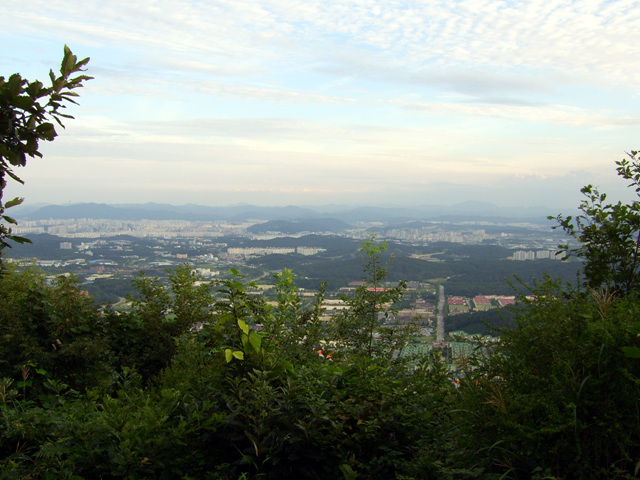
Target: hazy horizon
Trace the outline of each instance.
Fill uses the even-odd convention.
[[[194,220],[197,216],[223,215],[221,217],[251,214],[259,218],[275,220],[279,219],[344,218],[360,221],[375,221],[391,221],[395,219],[432,220],[438,218],[476,218],[480,221],[489,221],[500,218],[513,221],[542,220],[547,221],[549,216],[554,217],[559,214],[573,216],[579,213],[576,208],[556,208],[542,205],[526,207],[512,206],[500,206],[487,202],[468,201],[451,205],[404,205],[400,206],[382,205],[360,205],[338,204],[316,205],[258,205],[243,203],[225,205],[175,204],[151,202],[143,203],[97,203],[89,202],[58,204],[52,203],[26,204],[17,207],[11,211],[19,222],[26,219],[65,218],[120,218],[123,214],[127,219],[132,214],[145,218],[141,212],[149,212],[155,218],[162,213],[167,217]]]
[[[352,208],[375,208],[406,209],[426,207],[453,207],[467,205],[482,206],[486,205],[502,209],[522,208],[527,209],[539,209],[558,208],[551,205],[546,205],[542,204],[526,206],[510,204],[501,205],[496,203],[477,200],[468,200],[452,203],[427,203],[380,204],[372,203],[368,204],[364,203],[360,204],[342,203],[312,204],[258,204],[246,202],[239,202],[223,204],[205,204],[189,202],[187,203],[175,203],[159,201],[133,202],[121,202],[107,201],[103,202],[85,201],[70,201],[62,203],[53,201],[31,202],[24,198],[23,204],[19,207],[63,206],[86,205],[90,204],[114,206],[118,207],[122,206],[167,205],[174,207],[187,207],[191,206],[213,208],[243,207],[280,208],[306,208],[310,209],[327,208],[337,208],[341,209]],[[566,208],[577,207],[575,206],[565,206]]]
[[[580,187],[595,183],[614,200],[636,197],[615,174],[615,162],[638,145],[640,68],[635,58],[640,36],[633,21],[640,13],[639,1],[497,2],[474,0],[463,2],[270,0],[242,1],[143,0],[138,2],[86,0],[79,9],[59,0],[0,3],[3,24],[0,76],[15,73],[46,82],[50,67],[57,71],[65,42],[79,58],[91,57],[88,74],[95,77],[80,92],[79,105],[68,110],[77,119],[67,121],[54,143],[42,145],[43,159],[29,159],[27,168],[16,169],[26,186],[9,183],[4,198],[25,197],[27,203],[159,203],[221,206],[242,203],[264,206],[349,204],[360,206],[452,205],[477,199],[501,206],[576,208],[581,199]]]

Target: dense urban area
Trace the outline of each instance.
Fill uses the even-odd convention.
[[[293,270],[302,298],[310,299],[315,296],[321,283],[327,282],[323,316],[327,320],[346,305],[340,297],[349,294],[362,282],[360,243],[372,237],[388,243],[388,284],[407,281],[405,297],[394,308],[394,315],[386,322],[399,324],[414,323],[420,326],[420,339],[442,345],[446,339],[436,331],[437,312],[442,311],[446,319],[443,331],[453,332],[457,341],[463,335],[491,333],[486,323],[501,324],[511,315],[499,309],[515,303],[514,281],[523,281],[526,286],[546,273],[569,279],[576,274],[578,263],[561,261],[565,254],[558,254],[558,244],[564,239],[545,222],[534,223],[512,219],[502,219],[500,223],[479,218],[472,220],[357,222],[353,226],[334,219],[276,221],[250,218],[237,221],[140,220],[48,218],[20,221],[15,233],[32,238],[33,244],[17,245],[7,253],[8,260],[21,266],[35,265],[50,275],[73,274],[97,301],[117,309],[127,309],[132,292],[130,280],[141,273],[165,279],[170,271],[180,265],[187,265],[204,281],[214,281],[229,277],[231,269],[236,269],[251,283],[250,292],[274,301],[275,275],[286,268]],[[444,304],[439,306],[437,292],[440,285],[446,293]]]

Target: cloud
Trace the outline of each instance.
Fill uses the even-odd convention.
[[[634,116],[622,114],[618,111],[608,110],[596,110],[564,105],[540,105],[515,102],[501,101],[497,102],[486,99],[482,101],[473,101],[461,103],[435,102],[413,102],[399,101],[394,103],[404,108],[425,111],[436,115],[453,116],[466,116],[491,117],[549,123],[572,126],[590,126],[598,128],[632,126],[640,125],[640,116]]]
[[[78,55],[91,55],[90,73],[96,77],[81,93],[81,107],[72,109],[77,118],[52,146],[47,146],[47,161],[29,173],[42,191],[98,192],[101,184],[124,198],[136,190],[156,195],[169,191],[202,198],[202,192],[251,192],[252,198],[293,198],[296,194],[346,198],[405,198],[437,191],[444,194],[446,184],[459,197],[464,190],[534,199],[536,188],[563,188],[564,183],[549,181],[579,167],[600,174],[602,159],[633,144],[640,121],[634,96],[640,88],[640,65],[635,61],[640,32],[635,27],[640,11],[639,1],[551,0],[544,2],[361,0],[322,2],[318,0],[219,0],[213,3],[182,0],[85,1],[81,8],[70,9],[64,0],[0,3],[0,17],[7,19],[0,35],[6,46],[0,57],[12,69],[42,67],[45,78],[52,52],[60,53],[62,43],[67,41]],[[57,178],[56,185],[46,186],[47,178]],[[516,180],[516,173],[530,180]]]
[[[572,82],[631,86],[640,84],[640,68],[634,60],[640,32],[633,27],[633,18],[639,17],[640,8],[636,1],[549,1],[544,4],[471,0],[467,2],[439,3],[351,1],[347,2],[291,1],[221,1],[206,5],[184,0],[85,2],[82,9],[69,9],[63,0],[35,0],[26,5],[0,7],[4,17],[12,19],[5,34],[53,35],[63,41],[99,46],[110,45],[118,50],[99,54],[112,56],[110,68],[118,68],[123,74],[141,67],[151,72],[172,70],[219,77],[269,77],[282,80],[283,69],[289,72],[324,72],[394,84],[441,88],[477,97],[502,99],[503,103],[526,102],[512,95],[555,92],[560,77],[572,78]]]
[[[317,0],[263,1],[221,1],[205,5],[189,1],[168,0],[131,2],[86,0],[81,9],[68,9],[68,3],[61,0],[34,0],[27,5],[3,8],[6,18],[13,18],[9,30],[36,33],[55,29],[83,42],[92,41],[163,50],[170,56],[180,53],[192,60],[231,59],[250,59],[263,65],[282,65],[292,53],[294,62],[324,46],[348,45],[383,54],[396,64],[412,69],[427,67],[484,70],[501,74],[521,68],[548,69],[575,72],[596,71],[624,82],[640,80],[640,71],[631,60],[640,39],[640,32],[633,26],[639,10],[637,1],[599,1],[499,2],[484,0],[444,3],[346,1],[322,2]]]
[[[191,84],[189,88],[204,94],[238,97],[244,99],[283,103],[326,103],[339,104],[352,103],[356,101],[355,99],[343,97],[314,94],[292,90],[258,87],[228,83],[209,81],[211,82],[199,82],[196,84]]]

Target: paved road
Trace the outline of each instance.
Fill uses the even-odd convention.
[[[444,286],[440,284],[439,289],[438,314],[437,315],[437,331],[436,329],[437,336],[436,341],[443,344],[445,335],[444,328],[444,317],[445,303]]]

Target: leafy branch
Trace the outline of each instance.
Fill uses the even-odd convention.
[[[15,219],[5,214],[6,209],[22,204],[23,198],[15,198],[3,203],[3,195],[8,179],[24,183],[12,169],[26,165],[28,157],[43,157],[39,149],[41,141],[53,141],[57,135],[55,124],[64,128],[63,120],[74,118],[64,111],[68,103],[77,104],[75,98],[79,95],[75,90],[83,86],[84,82],[93,78],[80,72],[85,72],[89,57],[79,61],[66,44],[60,68],[60,75],[56,75],[52,69],[48,75],[52,86],[46,87],[38,80],[30,81],[15,73],[7,79],[0,75],[0,222],[0,252],[5,248],[10,246],[7,240],[24,243],[30,240],[13,234],[9,225],[17,224]]]

